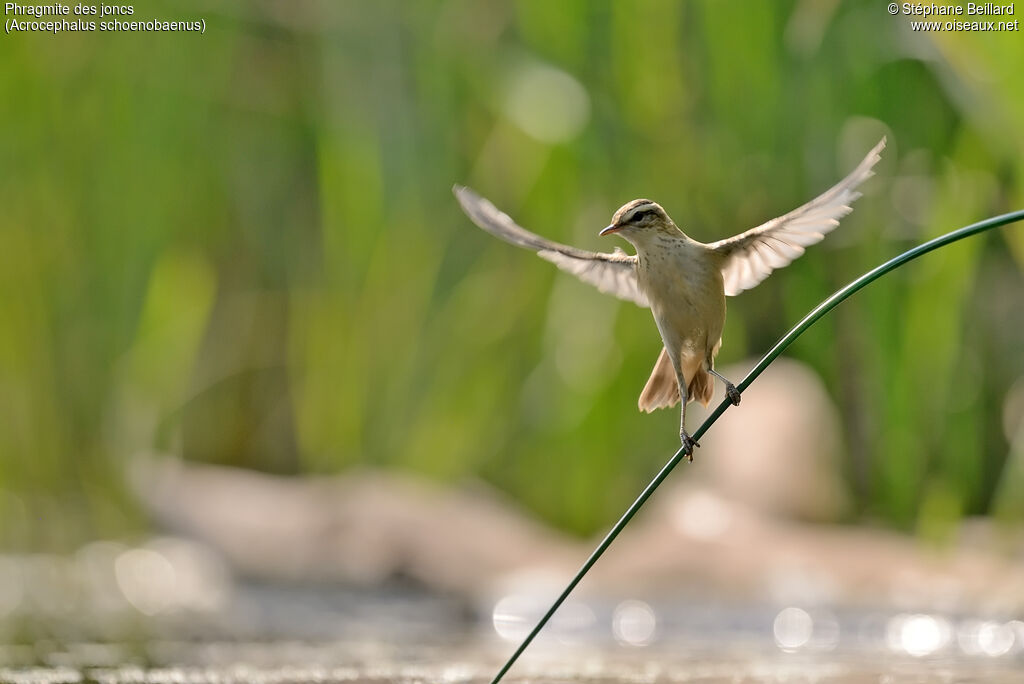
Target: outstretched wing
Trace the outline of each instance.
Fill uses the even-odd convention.
[[[574,275],[584,282],[593,285],[600,291],[637,304],[643,307],[649,307],[648,299],[639,289],[636,270],[637,258],[629,255],[618,249],[613,253],[592,252],[560,244],[541,237],[517,225],[510,217],[499,210],[490,202],[464,186],[454,186],[453,191],[464,211],[478,226],[495,236],[512,244],[535,251],[540,257],[553,263],[562,270]]]
[[[851,204],[862,195],[855,189],[873,174],[873,169],[886,142],[884,137],[848,176],[831,188],[806,204],[784,215],[734,237],[709,244],[708,247],[725,257],[721,267],[727,295],[732,296],[755,286],[765,279],[773,270],[787,265],[804,253],[805,247],[816,243],[840,224],[838,220],[852,211]]]

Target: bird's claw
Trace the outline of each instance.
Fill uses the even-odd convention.
[[[727,396],[731,403],[735,406],[740,404],[741,399],[741,395],[738,389],[731,382],[727,382],[725,388]]]
[[[685,454],[689,462],[693,462],[693,451],[694,447],[700,448],[700,444],[696,441],[683,429],[680,433],[680,440]]]

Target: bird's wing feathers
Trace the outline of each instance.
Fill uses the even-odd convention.
[[[537,252],[540,257],[553,263],[559,268],[594,286],[600,291],[637,304],[643,307],[650,306],[647,298],[639,289],[636,270],[637,258],[629,255],[618,249],[613,253],[592,252],[560,244],[541,237],[517,225],[510,217],[499,210],[490,202],[466,187],[455,186],[453,190],[465,213],[480,227],[495,236],[512,244]]]
[[[721,267],[727,295],[736,295],[759,284],[775,269],[788,265],[805,251],[805,247],[816,243],[839,224],[839,219],[852,211],[851,204],[862,195],[855,189],[873,174],[873,169],[886,142],[884,137],[848,176],[821,195],[793,211],[734,237],[709,244],[708,247],[725,257]]]

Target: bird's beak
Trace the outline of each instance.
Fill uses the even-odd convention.
[[[604,236],[612,234],[621,230],[623,226],[619,225],[619,226],[613,224],[606,227],[599,232],[599,236]]]

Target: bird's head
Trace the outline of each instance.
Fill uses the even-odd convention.
[[[615,212],[611,224],[600,231],[599,235],[603,236],[617,233],[634,245],[660,233],[673,233],[678,234],[679,230],[661,206],[654,202],[646,199],[636,199],[624,205]]]

